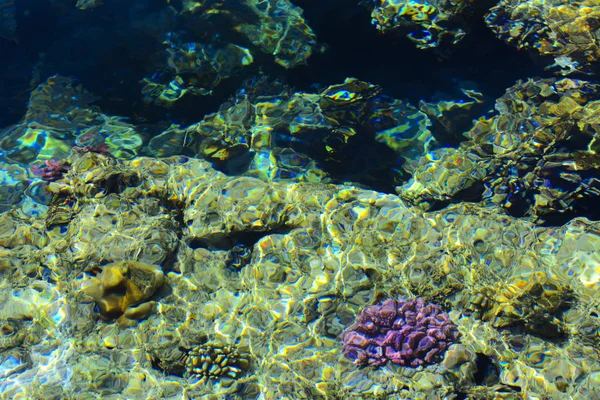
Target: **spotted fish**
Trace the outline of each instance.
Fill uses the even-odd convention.
[[[14,0],[0,0],[0,37],[11,40],[16,40],[16,30],[17,26],[16,17],[16,10]]]

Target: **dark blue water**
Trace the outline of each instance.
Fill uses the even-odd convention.
[[[382,86],[387,95],[416,102],[421,99],[428,101],[440,92],[453,97],[466,82],[494,99],[519,78],[544,75],[542,64],[536,64],[527,53],[517,51],[495,38],[478,15],[472,16],[471,25],[472,33],[457,46],[443,53],[419,50],[407,39],[379,34],[370,24],[369,10],[353,0],[337,0],[328,2],[296,1],[325,51],[313,55],[307,65],[287,70],[274,63],[272,57],[255,52],[258,59],[254,65],[220,84],[211,96],[185,99],[169,110],[144,105],[140,97],[140,80],[160,69],[164,37],[167,32],[189,28],[197,39],[208,39],[218,32],[204,32],[183,16],[174,15],[163,1],[155,0],[128,2],[109,0],[102,6],[86,11],[76,10],[69,1],[17,0],[17,42],[0,39],[0,50],[3,61],[0,66],[1,92],[0,126],[4,126],[19,119],[24,110],[34,74],[35,82],[42,82],[49,76],[56,74],[76,77],[89,90],[102,98],[98,103],[104,111],[147,122],[173,119],[182,123],[196,122],[204,114],[215,111],[221,103],[234,94],[242,82],[260,72],[279,79],[299,90],[314,91],[314,87],[323,87],[340,82],[347,77],[354,77]],[[225,21],[219,34],[225,37],[229,35],[241,45],[249,45],[248,41],[231,32],[231,25]]]

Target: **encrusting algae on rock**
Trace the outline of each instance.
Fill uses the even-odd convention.
[[[89,281],[83,288],[84,292],[94,298],[99,308],[102,317],[110,320],[117,319],[121,326],[128,326],[134,324],[136,320],[144,319],[155,309],[155,302],[146,302],[164,283],[164,275],[159,266],[132,261],[124,261],[104,265],[100,273]]]
[[[559,0],[502,0],[496,6],[491,8],[485,18],[485,22],[499,38],[516,47],[538,53],[543,56],[553,57],[554,63],[548,67],[562,75],[581,73],[593,74],[597,69],[596,65],[600,57],[600,47],[598,41],[600,10],[600,4],[594,0],[586,0],[571,2]]]
[[[402,198],[425,209],[455,200],[459,194],[471,192],[473,198],[504,207],[512,216],[532,216],[540,223],[554,223],[566,221],[576,215],[594,218],[598,216],[596,206],[600,185],[598,146],[598,128],[600,96],[600,86],[592,82],[566,78],[519,81],[496,101],[496,113],[489,118],[480,118],[465,135],[467,139],[456,148],[441,148],[420,159],[411,180],[396,189]]]

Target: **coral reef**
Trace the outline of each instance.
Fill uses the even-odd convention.
[[[598,397],[598,291],[600,287],[600,224],[580,215],[555,226],[539,225],[547,217],[542,200],[558,189],[532,176],[552,180],[537,163],[551,166],[560,178],[587,187],[594,186],[596,84],[573,79],[520,81],[497,101],[497,115],[479,119],[462,145],[433,151],[428,115],[404,102],[382,96],[377,86],[352,79],[313,94],[296,92],[273,84],[266,93],[253,86],[219,112],[188,128],[172,127],[146,147],[140,134],[122,154],[113,133],[139,131],[84,104],[61,110],[72,116],[92,112],[96,126],[85,117],[76,122],[58,118],[63,135],[69,172],[53,183],[37,180],[7,157],[44,160],[33,145],[8,149],[2,163],[14,176],[1,175],[7,207],[0,215],[0,373],[3,398],[66,398],[70,396],[137,399],[156,398],[428,398],[570,398],[581,400]],[[413,180],[396,195],[308,178],[293,164],[313,165],[315,152],[296,144],[312,144],[333,160],[345,162],[346,146],[367,133],[401,160],[414,161]],[[572,205],[577,212],[591,212],[595,193],[569,188],[553,209]],[[33,107],[66,101],[59,93],[82,94],[65,80],[54,78],[40,87],[48,92]],[[214,168],[233,163],[236,152],[260,155],[248,175],[226,174]],[[442,126],[446,111],[461,113],[478,102],[476,95],[465,107],[429,103],[422,106]],[[375,334],[366,364],[387,363],[376,368],[357,367],[360,339]],[[517,201],[521,182],[535,192],[531,203]],[[358,329],[369,321],[385,324],[386,335]],[[72,150],[72,146],[96,146],[108,145],[111,153]],[[399,337],[406,322],[411,324],[406,349]],[[513,210],[518,203],[530,206],[520,219]],[[190,148],[207,159],[177,155]],[[476,188],[480,194],[465,202],[464,192]],[[396,329],[390,316],[402,315],[404,323]],[[162,158],[132,156],[143,150]],[[435,205],[427,211],[406,202]],[[388,335],[396,340],[384,350],[383,342]],[[435,323],[430,337],[424,322]],[[72,136],[80,128],[91,136]],[[411,299],[376,304],[381,299]],[[30,143],[16,135],[18,144]],[[450,124],[447,132],[460,129]]]
[[[228,173],[245,174],[269,181],[292,180],[320,183],[327,183],[331,178],[325,167],[330,164],[334,170],[342,170],[345,175],[342,179],[349,181],[368,179],[377,184],[379,174],[400,182],[404,175],[403,169],[430,149],[433,139],[429,128],[431,124],[427,116],[409,103],[381,95],[381,87],[349,77],[344,83],[330,86],[318,93],[293,92],[281,84],[261,81],[251,82],[248,87],[238,92],[235,102],[225,103],[217,113],[209,114],[200,122],[184,128],[174,126],[148,141],[148,153],[158,156],[190,153],[213,162],[216,167]],[[364,147],[374,148],[367,152]]]
[[[540,222],[569,219],[576,215],[597,216],[596,204],[599,184],[596,122],[600,115],[597,110],[600,93],[598,85],[586,81],[567,79],[541,79],[515,83],[496,103],[496,115],[490,118],[480,118],[466,135],[468,139],[457,148],[442,148],[420,159],[411,180],[397,190],[400,196],[425,208],[455,199],[458,193],[471,191],[485,201],[503,206],[512,214],[518,216],[533,216]]]
[[[218,1],[201,1],[191,0],[178,3],[169,10],[176,12],[178,19],[187,22],[172,28],[177,30],[163,32],[165,51],[154,64],[154,72],[142,80],[142,95],[145,102],[171,107],[186,95],[192,94],[204,96],[212,93],[222,81],[239,74],[242,69],[252,64],[256,54],[262,52],[272,56],[275,63],[287,69],[293,68],[306,63],[307,59],[317,50],[316,36],[302,16],[302,10],[287,0],[269,0],[265,1],[245,0],[234,3]],[[195,27],[192,29],[181,29],[186,25]]]
[[[156,102],[169,106],[181,98],[187,93],[192,93],[198,95],[209,95],[216,86],[223,80],[228,78],[241,68],[250,65],[253,61],[253,57],[248,49],[232,44],[219,45],[208,43],[198,43],[187,39],[183,34],[173,33],[168,34],[165,42],[168,73],[155,74],[159,80],[145,78],[142,92],[145,102]]]
[[[26,114],[19,123],[0,130],[0,149],[5,152],[4,157],[10,161],[20,163],[44,162],[48,160],[64,160],[69,156],[74,145],[81,147],[89,146],[94,147],[106,145],[105,151],[118,158],[129,159],[137,155],[144,138],[136,131],[135,127],[119,118],[105,115],[91,104],[99,99],[83,88],[81,84],[74,79],[60,76],[52,76],[32,91],[30,97]]]
[[[370,3],[374,6],[371,15],[373,24],[381,32],[399,31],[405,34],[418,48],[423,49],[458,43],[465,36],[468,26],[460,16],[470,6],[470,2],[461,0],[457,1],[434,0],[428,1],[398,0],[384,1],[371,0],[365,3]]]
[[[423,298],[416,298],[407,300],[387,300],[380,304],[366,307],[357,318],[357,321],[342,334],[343,353],[355,363],[361,365],[381,366],[390,361],[396,364],[413,367],[431,364],[439,362],[447,348],[459,338],[459,332],[446,313],[442,312],[436,304],[426,304]]]
[[[403,392],[442,398],[444,393],[529,396],[550,392],[575,396],[582,384],[592,388],[599,365],[581,355],[591,353],[596,345],[593,297],[600,286],[598,251],[600,226],[581,217],[559,228],[546,228],[506,215],[500,208],[463,203],[427,213],[407,205],[396,196],[332,184],[268,182],[249,177],[229,177],[213,169],[207,161],[178,157],[124,161],[89,152],[71,155],[72,169],[64,180],[51,183],[61,209],[75,214],[46,229],[46,222],[15,210],[2,214],[0,248],[3,283],[1,316],[15,329],[16,338],[33,341],[23,353],[1,353],[9,375],[2,387],[8,397],[47,397],[64,391],[65,381],[86,395],[103,391],[133,399],[151,396],[237,396],[252,398],[264,391],[269,399],[292,397],[302,391],[304,397],[361,397]],[[443,305],[462,337],[435,360],[435,368],[404,367],[390,362],[378,368],[359,368],[344,356],[340,338],[359,313],[379,298],[413,298],[417,293],[425,309],[431,300]],[[254,364],[233,379],[192,372],[216,360],[216,354],[198,342],[233,348]],[[129,280],[137,282],[131,293],[149,297],[158,280],[139,280],[122,269],[133,261],[144,262],[144,276],[156,278],[164,267],[168,285],[155,300],[124,307]],[[93,310],[96,303],[114,306],[115,314],[96,322]],[[89,371],[75,376],[55,366],[69,364],[73,371]],[[136,328],[122,329],[112,320],[121,313],[125,325]],[[44,367],[44,385],[36,385],[40,367]],[[37,289],[21,290],[22,282],[31,282]],[[84,270],[97,277],[81,279]],[[481,367],[481,357],[487,358],[489,367]],[[186,354],[192,371],[186,372]],[[114,290],[118,280],[125,289]],[[488,301],[478,301],[487,292]],[[173,218],[169,206],[178,212]]]
[[[580,72],[591,73],[597,70],[595,66],[600,56],[600,48],[597,35],[600,28],[598,21],[600,14],[600,7],[595,0],[588,0],[573,2],[565,2],[561,0],[503,0],[490,10],[485,19],[486,23],[496,34],[499,38],[519,48],[537,52],[541,55],[552,57],[554,61],[550,68],[563,75]]]
[[[593,80],[600,58],[600,0],[380,0],[312,2],[307,0],[156,0],[128,2],[94,0],[0,1],[0,37],[3,59],[0,81],[0,117],[12,125],[0,128],[0,399],[375,399],[438,400],[461,399],[600,399],[600,85]],[[563,77],[518,80],[540,63]],[[56,71],[76,75],[103,98],[96,97],[74,78],[52,75]],[[524,66],[518,48],[528,51],[535,60]]]

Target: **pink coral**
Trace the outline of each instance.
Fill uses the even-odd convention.
[[[70,167],[65,163],[61,161],[54,159],[49,160],[44,160],[45,166],[40,167],[36,165],[31,166],[31,170],[35,175],[40,176],[42,180],[47,181],[55,181],[61,179],[65,173],[69,171]]]

